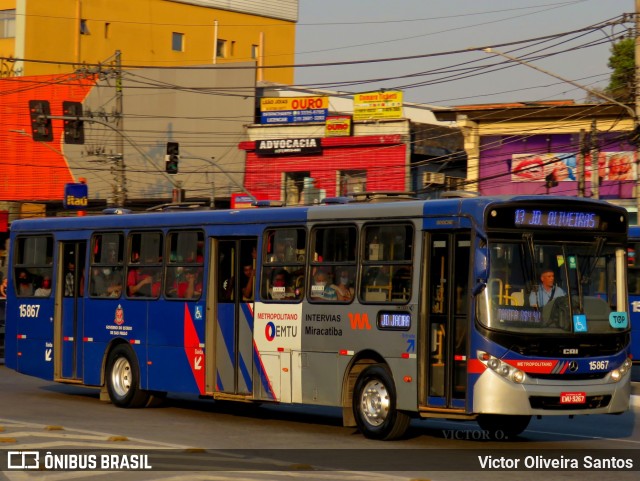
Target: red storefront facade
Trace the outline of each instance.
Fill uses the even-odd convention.
[[[409,190],[409,156],[407,136],[399,134],[382,134],[345,137],[324,137],[316,139],[319,148],[313,149],[313,153],[307,153],[303,148],[300,152],[272,153],[265,154],[260,140],[239,143],[239,148],[246,151],[245,178],[244,184],[248,192],[261,200],[278,200],[290,205],[294,204],[305,203],[305,193],[311,188],[317,193],[314,197],[316,202],[320,197],[332,197],[355,191],[402,191]],[[287,129],[289,136],[281,138],[291,140],[292,129]]]

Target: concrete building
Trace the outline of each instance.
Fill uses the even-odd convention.
[[[71,73],[84,65],[113,64],[115,51],[122,52],[121,60],[124,67],[169,67],[191,65],[223,65],[240,62],[255,62],[257,79],[286,83],[293,83],[293,68],[261,69],[273,65],[294,65],[295,26],[298,18],[298,0],[243,0],[231,2],[223,0],[0,0],[0,77]]]
[[[637,133],[630,109],[610,104],[577,104],[572,101],[550,101],[546,102],[458,106],[433,112],[442,121],[454,121],[463,134],[468,163],[468,173],[464,188],[482,194],[554,194],[599,198],[627,207],[632,224],[636,219],[637,142]]]
[[[247,140],[238,146],[247,152],[245,186],[256,198],[281,201],[289,205],[319,201],[323,197],[341,196],[348,193],[368,191],[411,191],[423,196],[436,196],[466,176],[465,161],[462,151],[462,138],[458,129],[450,127],[450,122],[437,121],[432,110],[438,107],[403,102],[401,92],[375,92],[360,95],[383,100],[370,103],[379,107],[376,112],[363,115],[363,107],[358,95],[263,84],[259,85],[259,98],[270,100],[273,105],[263,105],[255,124],[247,126]],[[294,111],[283,111],[278,105],[290,106]],[[384,100],[384,96],[399,96],[391,102]],[[304,109],[304,103],[314,104],[317,108]],[[346,126],[341,133],[335,130],[341,125]],[[340,123],[332,122],[337,117]]]

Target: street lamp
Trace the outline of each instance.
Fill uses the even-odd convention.
[[[227,172],[219,165],[215,161],[215,157],[207,158],[195,156],[181,158],[185,159],[194,160],[199,160],[207,163],[211,166],[217,168],[221,173],[225,175],[230,182],[237,187],[241,189],[241,191],[246,193],[252,200],[253,202],[257,202],[257,200],[245,187],[245,186],[239,183]],[[210,206],[214,208],[215,190],[215,183],[212,179],[211,186],[212,189],[211,194],[211,201]]]

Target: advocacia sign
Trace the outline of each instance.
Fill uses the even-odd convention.
[[[274,155],[297,154],[305,155],[322,153],[321,138],[291,138],[287,139],[273,139],[256,141],[256,153],[259,155]]]

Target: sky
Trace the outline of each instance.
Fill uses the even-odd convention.
[[[583,102],[588,92],[521,63],[525,62],[588,88],[605,88],[611,72],[607,65],[612,44],[631,28],[634,24],[600,25],[621,18],[623,13],[633,13],[635,0],[300,0],[296,40],[296,62],[295,84],[353,93],[385,89],[402,89],[406,102],[442,106],[567,99]],[[490,46],[500,53],[519,58],[520,62],[486,53],[480,49]],[[567,33],[593,26],[600,26],[580,32]],[[323,64],[306,68],[304,64]],[[374,61],[380,59],[398,59],[389,61]]]

